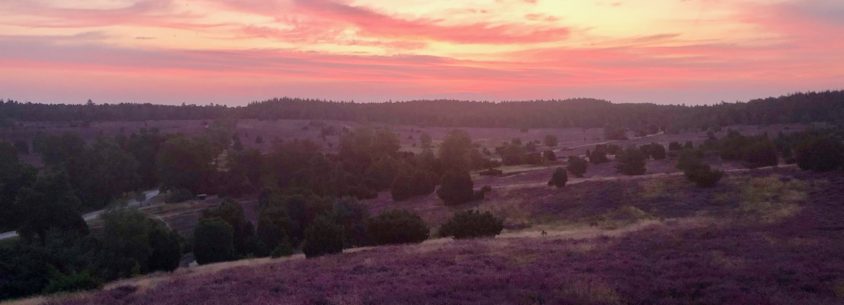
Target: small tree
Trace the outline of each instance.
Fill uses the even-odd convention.
[[[556,136],[552,135],[546,135],[544,138],[544,144],[549,147],[556,147],[558,144],[558,139]]]
[[[427,239],[429,235],[429,229],[423,220],[417,215],[411,212],[404,210],[394,210],[385,212],[369,220],[367,230],[372,238],[374,243],[379,245],[390,244],[415,243],[419,243]]]
[[[474,195],[473,188],[473,183],[468,172],[464,171],[451,171],[443,177],[440,188],[437,191],[438,196],[447,205],[457,205],[471,201]]]
[[[457,213],[446,223],[441,226],[438,233],[442,237],[453,237],[459,239],[467,238],[490,237],[498,235],[503,229],[503,219],[496,217],[489,212],[480,212],[476,210],[471,210]]]
[[[646,164],[646,156],[639,150],[635,148],[631,147],[626,149],[618,156],[617,161],[618,162],[616,166],[618,172],[627,175],[643,175],[646,171],[645,162]]]
[[[584,159],[577,156],[569,156],[568,161],[567,170],[571,173],[576,177],[583,177],[587,169],[588,163]]]
[[[343,231],[343,227],[333,222],[331,218],[327,216],[322,216],[315,219],[313,223],[305,230],[305,238],[302,249],[303,252],[307,258],[311,258],[329,254],[334,254],[342,252],[344,242]]]
[[[235,258],[233,235],[233,229],[228,223],[218,218],[205,218],[200,220],[194,231],[193,252],[198,264],[204,264],[227,261]]]
[[[568,179],[566,170],[560,167],[557,167],[553,173],[551,178],[548,182],[549,187],[550,186],[554,186],[558,188],[560,188],[564,187],[567,182],[567,178]]]

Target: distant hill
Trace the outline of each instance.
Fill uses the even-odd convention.
[[[183,105],[179,106],[144,104],[90,104],[80,105],[24,103],[13,101],[0,102],[0,120],[9,121],[113,121],[210,119],[222,118],[342,120],[436,126],[529,128],[538,127],[587,127],[620,126],[631,128],[653,127],[666,128],[710,127],[738,124],[763,124],[840,121],[844,118],[844,90],[802,93],[754,100],[746,102],[699,106],[640,104],[615,104],[608,101],[582,98],[576,99],[509,102],[487,102],[444,100],[429,100],[377,103],[359,103],[290,98],[277,98],[237,107],[218,105]]]

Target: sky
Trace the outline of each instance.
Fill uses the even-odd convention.
[[[137,102],[240,105],[274,97],[295,97],[367,102],[447,98],[498,101],[591,97],[620,102],[647,102],[665,104],[713,104],[813,90],[844,89],[844,0],[309,0],[0,0],[0,98],[39,102],[83,103],[90,99],[97,103]]]

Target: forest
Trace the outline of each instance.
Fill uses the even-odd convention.
[[[90,101],[86,104],[41,104],[8,100],[0,104],[0,124],[8,125],[16,121],[120,121],[234,118],[271,120],[278,119],[311,119],[410,124],[424,126],[536,128],[541,127],[604,127],[609,125],[642,130],[649,128],[703,128],[743,124],[766,124],[840,121],[844,116],[844,90],[800,93],[741,102],[698,106],[613,103],[608,101],[582,98],[568,100],[492,102],[445,100],[427,100],[400,102],[370,103],[340,102],[291,98],[278,98],[250,103],[246,106],[234,107],[213,104],[172,106],[145,104],[96,104]]]

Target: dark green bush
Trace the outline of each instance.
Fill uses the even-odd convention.
[[[488,212],[479,213],[476,209],[457,213],[446,223],[441,226],[439,230],[439,236],[444,237],[453,237],[459,239],[467,238],[488,237],[498,235],[503,229],[503,219],[496,217]]]
[[[553,187],[561,188],[565,186],[567,182],[568,178],[566,170],[560,167],[556,168],[547,184],[550,186],[555,186]]]
[[[216,218],[202,218],[194,230],[193,252],[198,264],[204,264],[231,260],[236,258],[235,254],[233,237],[234,235],[231,225],[221,219]]]
[[[577,156],[569,156],[568,161],[567,170],[571,173],[576,177],[582,177],[585,173],[587,169],[588,163],[584,159]]]
[[[457,205],[472,201],[474,196],[473,183],[468,172],[464,171],[452,171],[445,174],[442,180],[440,187],[437,191],[438,197],[447,205]]]
[[[429,235],[429,229],[423,220],[417,215],[411,212],[403,210],[394,210],[385,212],[373,218],[368,221],[367,229],[374,243],[380,245],[389,244],[418,243],[427,239]]]
[[[703,164],[699,163],[694,165],[687,168],[684,172],[687,179],[693,182],[697,185],[701,187],[712,187],[716,185],[719,180],[723,177],[724,173],[721,171],[716,170],[712,170],[710,166]]]
[[[822,172],[834,170],[840,168],[844,162],[844,146],[840,141],[828,136],[815,137],[805,140],[795,148],[796,158],[796,162],[801,169]]]
[[[645,165],[646,161],[646,156],[638,149],[631,147],[626,149],[620,154],[618,156],[616,160],[617,162],[616,168],[618,172],[627,175],[643,175],[646,171]]]
[[[269,255],[273,258],[277,258],[291,255],[295,252],[293,248],[287,240],[284,240],[275,247]]]
[[[159,225],[149,233],[149,241],[152,251],[148,260],[148,267],[150,271],[171,271],[178,268],[182,254],[182,248],[181,237],[175,231],[169,230]]]
[[[90,272],[88,271],[81,272],[66,275],[64,274],[58,273],[52,278],[44,289],[42,293],[50,294],[60,292],[71,292],[97,289],[102,286],[102,281]]]
[[[326,216],[322,216],[315,219],[306,230],[302,250],[307,258],[311,258],[329,254],[341,253],[344,246],[343,227],[333,222],[331,218]]]

